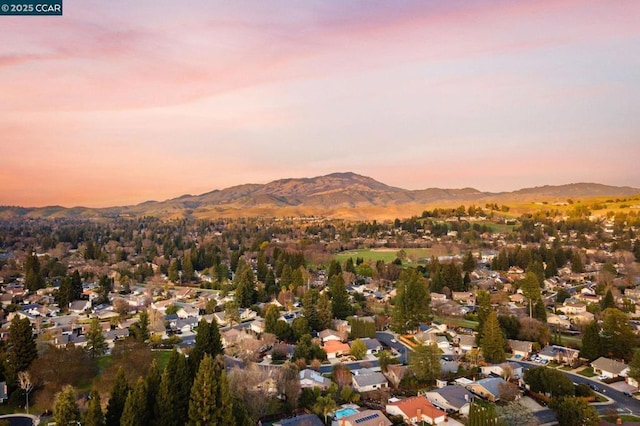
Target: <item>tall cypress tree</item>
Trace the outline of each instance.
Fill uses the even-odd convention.
[[[11,322],[9,329],[9,337],[7,342],[6,357],[6,371],[7,377],[12,383],[17,379],[18,372],[27,370],[33,361],[37,356],[37,350],[32,327],[28,318],[21,318],[16,315]]]
[[[234,424],[233,409],[232,399],[230,395],[222,361],[215,361],[212,357],[207,354],[201,362],[195,379],[192,387],[189,408],[189,425],[196,426]],[[217,367],[216,364],[221,365]]]
[[[592,361],[599,357],[601,355],[601,351],[600,332],[599,327],[596,321],[591,321],[586,327],[583,335],[582,342],[582,346],[580,352],[580,357]]]
[[[349,295],[346,289],[345,283],[342,274],[340,274],[332,277],[329,282],[331,291],[332,306],[333,316],[339,319],[343,319],[352,314],[352,307],[349,300]]]
[[[213,358],[223,352],[219,329],[215,319],[209,324],[204,318],[200,320],[195,340],[195,345],[189,356],[189,361],[192,373],[193,378],[198,371],[199,365],[205,354],[210,354]]]
[[[123,369],[119,368],[107,407],[106,415],[105,418],[107,426],[119,426],[121,417],[123,412],[127,397],[130,389]]]
[[[151,416],[147,409],[148,400],[147,395],[148,391],[146,381],[143,377],[139,377],[133,390],[128,393],[120,422],[120,426],[143,426],[148,424]]]
[[[90,394],[91,396],[90,400],[89,400],[87,412],[85,413],[83,425],[88,426],[105,426],[105,417],[101,407],[101,402],[99,392],[92,390]]]
[[[494,363],[500,363],[506,361],[505,348],[506,342],[495,311],[491,311],[486,320],[483,329],[483,336],[480,343],[484,358],[488,361]]]

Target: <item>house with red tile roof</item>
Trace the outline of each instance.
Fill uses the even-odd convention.
[[[386,406],[386,412],[390,415],[399,415],[403,417],[406,422],[412,425],[416,425],[422,422],[434,425],[442,423],[446,420],[446,413],[438,409],[424,396],[417,396],[400,400],[391,400]]]

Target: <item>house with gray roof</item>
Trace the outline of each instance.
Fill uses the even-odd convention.
[[[387,388],[388,386],[388,382],[386,378],[382,373],[373,371],[368,369],[355,370],[352,379],[353,389],[359,392],[365,392]]]
[[[365,345],[367,349],[367,354],[373,354],[377,353],[383,349],[383,347],[381,343],[375,338],[363,338],[361,339],[360,339]]]
[[[331,385],[332,381],[324,376],[318,372],[310,369],[305,369],[299,372],[300,386],[302,389],[307,388],[311,388],[318,387],[321,389],[325,390]]]
[[[467,389],[476,395],[491,402],[497,402],[500,398],[500,387],[505,385],[508,383],[505,380],[499,377],[490,377],[473,382],[467,385]]]
[[[608,378],[625,377],[627,376],[629,371],[629,367],[627,364],[620,362],[605,357],[601,357],[590,363],[595,373],[600,374]]]
[[[462,386],[450,385],[439,389],[435,389],[424,393],[425,397],[435,406],[450,413],[457,413],[468,416],[471,402],[473,402],[474,395]]]
[[[280,420],[273,423],[273,426],[324,426],[323,422],[321,421],[319,417],[313,414],[304,414],[297,416]]]

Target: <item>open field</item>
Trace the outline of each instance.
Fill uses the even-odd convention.
[[[350,258],[354,260],[358,257],[364,259],[365,262],[375,263],[379,260],[389,263],[393,262],[397,257],[398,252],[403,249],[407,256],[403,264],[416,264],[423,259],[427,259],[433,256],[455,255],[460,253],[457,248],[451,248],[443,245],[439,245],[431,248],[390,248],[368,249],[350,250],[338,253],[334,256],[337,261],[343,262]]]

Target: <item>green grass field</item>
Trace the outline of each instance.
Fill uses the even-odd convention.
[[[433,248],[392,248],[366,249],[350,250],[338,253],[333,257],[338,261],[342,263],[351,258],[355,261],[358,257],[364,259],[365,262],[374,263],[381,260],[387,263],[393,262],[398,256],[398,252],[403,249],[406,254],[406,258],[402,265],[415,265],[424,259],[427,259],[433,256],[455,255],[459,252],[448,253],[446,247],[435,247]]]

